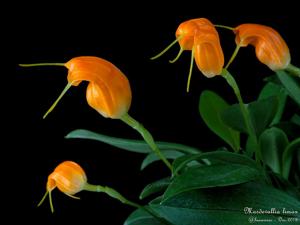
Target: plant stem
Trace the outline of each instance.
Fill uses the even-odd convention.
[[[261,155],[260,148],[256,134],[251,120],[249,112],[243,101],[239,88],[233,76],[225,69],[223,69],[222,72],[222,76],[226,79],[227,83],[231,86],[238,100],[241,111],[246,127],[246,128],[251,139],[253,140],[256,147],[255,157],[257,162],[259,162],[261,159]]]
[[[145,128],[137,121],[128,114],[127,113],[123,116],[122,116],[121,120],[128,125],[139,132],[149,146],[153,151],[155,153],[156,153],[159,158],[165,163],[168,168],[172,171],[172,166],[170,163],[161,152],[157,145],[156,145],[152,136],[150,132]]]
[[[145,211],[158,220],[164,224],[168,225],[172,225],[172,224],[163,218],[159,216],[156,212],[151,209],[147,207],[142,206],[137,203],[131,201],[127,199],[119,193],[119,192],[112,188],[105,186],[98,185],[94,185],[86,183],[84,187],[84,190],[92,192],[104,193],[108,195],[113,198],[118,200],[124,204],[140,209]]]
[[[291,64],[289,64],[285,70],[291,74],[295,76],[300,77],[300,68],[297,67]]]

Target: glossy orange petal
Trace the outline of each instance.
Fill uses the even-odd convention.
[[[223,52],[221,47],[218,33],[214,26],[208,19],[204,18],[199,18],[186,21],[180,24],[176,32],[176,38],[182,37],[179,41],[180,46],[184,50],[190,50],[194,49],[194,57],[199,70],[207,77],[212,77],[221,73],[222,69],[224,65],[224,57]]]
[[[215,26],[204,26],[203,30],[199,30],[196,35],[194,41],[194,55],[196,63],[198,68],[206,77],[210,78],[220,74],[224,65],[224,57],[222,49],[220,43],[218,34],[214,27]]]
[[[270,27],[262,25],[256,24],[243,24],[237,27],[236,27],[234,31],[236,35],[236,39],[235,40],[237,45],[244,47],[250,44],[255,47],[256,55],[259,60],[266,65],[272,70],[277,71],[275,70],[285,69],[290,63],[291,59],[289,49],[286,43],[277,31]]]
[[[87,93],[86,97],[89,105],[96,110],[105,117],[115,118],[119,118],[126,113],[129,109],[131,102],[132,97],[130,85],[128,80],[124,74],[116,67],[111,63],[103,59],[97,57],[83,56],[81,57],[77,57],[72,59],[66,63],[66,66],[69,70],[68,81],[74,85],[79,85],[81,81],[86,81],[90,82],[87,89]]]
[[[87,178],[84,171],[77,163],[70,161],[65,161],[57,166],[53,172],[49,175],[47,185],[47,191],[51,191],[56,187],[61,191],[66,194],[71,195],[73,195],[83,190],[84,187],[87,182]]]
[[[199,29],[200,30],[203,32],[210,29],[209,27],[214,25],[207,19],[205,18],[198,18],[196,19],[192,19],[181,23],[176,31],[176,38],[182,36],[182,39],[179,40],[179,43],[181,47],[184,50],[192,50],[192,49],[194,45],[194,38],[197,33],[199,33]]]

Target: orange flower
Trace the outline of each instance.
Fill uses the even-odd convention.
[[[219,37],[214,25],[206,18],[199,18],[186,21],[180,24],[176,32],[176,40],[173,42],[160,53],[150,59],[155,59],[161,56],[177,42],[179,42],[180,47],[180,51],[175,59],[170,61],[172,63],[176,61],[184,50],[191,50],[192,54],[190,68],[187,85],[187,91],[189,91],[190,82],[193,66],[194,57],[198,68],[206,77],[210,78],[221,74],[224,63],[224,57],[220,42]]]
[[[276,70],[285,69],[290,63],[291,58],[290,56],[289,49],[287,45],[279,33],[270,27],[262,25],[256,24],[242,24],[234,29],[236,36],[235,40],[237,45],[241,47],[245,47],[249,44],[254,46],[255,48],[257,58],[264,64],[268,66],[271,70],[276,71]]]
[[[57,99],[46,113],[44,118],[52,111],[63,96],[71,86],[78,86],[83,81],[88,81],[89,83],[87,89],[86,96],[88,104],[103,116],[115,119],[119,119],[128,112],[130,107],[132,98],[130,85],[128,80],[124,74],[116,67],[111,63],[101,58],[89,56],[82,56],[80,57],[76,57],[65,63],[46,63],[24,64],[20,64],[20,66],[28,67],[35,66],[64,66],[69,69],[68,78],[68,84]]]
[[[47,191],[38,205],[39,206],[42,204],[48,194],[49,194],[49,200],[52,213],[54,210],[52,202],[51,192],[57,187],[60,191],[69,196],[76,199],[79,199],[73,195],[83,190],[88,184],[86,175],[84,171],[77,163],[70,161],[65,161],[58,165],[55,169],[48,177],[46,188]]]
[[[76,86],[80,84],[80,82],[84,80],[89,82],[87,89],[86,96],[89,105],[96,110],[105,117],[114,118],[121,118],[124,114],[128,112],[131,102],[132,97],[130,85],[128,80],[124,74],[116,67],[111,63],[103,59],[96,57],[83,56],[81,57],[77,57],[70,60],[64,65],[69,69],[68,78],[68,82],[73,85]]]
[[[57,166],[53,172],[48,176],[47,189],[48,192],[50,192],[57,187],[60,191],[70,196],[71,194],[71,196],[83,190],[84,187],[87,182],[87,178],[84,171],[77,163],[70,161],[65,161]]]
[[[184,50],[194,50],[194,57],[197,65],[199,69],[205,76],[210,77],[221,74],[222,69],[224,64],[224,57],[222,49],[220,43],[219,36],[214,26],[210,21],[205,18],[201,18],[197,19],[194,19],[181,23],[178,28],[176,32],[176,38],[182,37],[179,41],[180,46]]]

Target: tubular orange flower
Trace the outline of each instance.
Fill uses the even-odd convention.
[[[78,197],[72,196],[79,192],[83,190],[87,184],[87,178],[84,171],[77,163],[70,161],[65,161],[58,165],[55,169],[48,177],[48,179],[46,187],[46,193],[38,205],[39,207],[49,193],[49,199],[52,213],[54,211],[52,203],[51,192],[57,187],[60,191],[69,196],[78,199]]]
[[[47,191],[51,191],[56,187],[62,192],[68,195],[73,195],[83,190],[83,188],[87,181],[87,178],[84,171],[77,163],[70,161],[65,161],[57,166],[54,171],[54,172],[49,175],[47,185]]]
[[[128,112],[131,102],[132,96],[129,82],[125,75],[116,67],[111,63],[101,58],[95,57],[81,56],[83,57],[77,57],[72,59],[64,65],[69,69],[68,78],[68,82],[75,86],[79,85],[81,81],[85,80],[90,82],[87,88],[86,97],[89,105],[96,110],[105,117],[114,118],[121,118],[124,114]]]
[[[130,85],[126,76],[115,66],[111,63],[99,57],[87,56],[82,56],[80,57],[76,57],[65,63],[49,63],[27,64],[20,64],[20,66],[30,67],[31,66],[64,66],[69,69],[68,76],[68,84],[57,99],[44,116],[44,118],[54,109],[56,105],[71,86],[78,86],[83,81],[88,81],[89,83],[87,89],[86,96],[88,104],[103,116],[115,119],[120,119],[123,115],[127,113],[130,107],[132,98]]]
[[[183,50],[191,50],[192,52],[191,62],[188,80],[187,91],[189,90],[189,87],[194,57],[198,68],[206,77],[210,78],[221,74],[224,63],[224,57],[222,49],[220,43],[219,36],[214,26],[208,19],[204,18],[199,18],[186,21],[180,24],[176,32],[176,42],[174,42],[163,51],[151,59],[155,59],[162,55],[165,52],[174,44],[178,41],[180,46],[180,50],[178,56],[173,60],[169,62],[174,63],[180,56]]]
[[[264,64],[268,66],[272,70],[274,71],[287,68],[290,63],[291,59],[289,49],[286,43],[277,31],[270,27],[262,25],[256,24],[242,24],[235,28],[234,31],[236,35],[236,40],[235,38],[236,44],[240,47],[244,47],[249,45],[247,44],[253,45],[255,48],[257,58]]]
[[[210,78],[221,73],[224,63],[224,57],[220,43],[219,36],[214,26],[210,21],[205,18],[198,19],[194,19],[181,23],[176,32],[176,38],[183,36],[179,43],[182,49],[187,50],[195,50],[194,54],[195,60],[199,70],[206,76]]]

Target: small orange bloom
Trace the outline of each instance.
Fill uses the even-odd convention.
[[[249,44],[254,46],[255,48],[257,58],[264,64],[268,66],[271,70],[276,71],[276,70],[285,69],[290,63],[291,59],[289,49],[287,45],[279,33],[270,27],[262,25],[256,24],[242,24],[235,28],[234,31],[236,35],[236,39],[235,40],[237,45],[241,47],[245,47]]]
[[[214,26],[210,21],[205,18],[201,18],[197,19],[194,19],[181,23],[178,28],[176,32],[176,38],[182,37],[179,41],[180,46],[184,50],[193,50],[196,63],[199,69],[205,76],[210,77],[221,74],[222,69],[224,64],[224,57],[222,49],[220,43],[219,36]]]
[[[75,86],[79,85],[83,81],[90,81],[87,88],[86,97],[89,105],[96,110],[105,117],[114,118],[120,118],[126,113],[127,113],[131,104],[132,95],[131,94],[131,90],[129,82],[125,75],[116,67],[111,63],[103,59],[97,57],[84,56],[80,57],[77,57],[70,60],[64,65],[69,69],[68,78],[68,82]]]
[[[68,195],[73,195],[83,190],[83,189],[87,182],[87,178],[85,173],[83,169],[76,163],[71,161],[65,161],[58,165],[52,173],[48,176],[47,187],[47,191],[50,192],[57,187],[60,191]]]
[[[39,207],[44,201],[48,194],[49,196],[49,201],[52,213],[54,210],[52,202],[51,192],[57,187],[60,191],[69,196],[76,199],[79,199],[73,195],[83,190],[88,184],[86,175],[84,171],[77,163],[70,161],[65,161],[58,165],[55,169],[48,177],[46,188],[47,191],[38,205]]]

